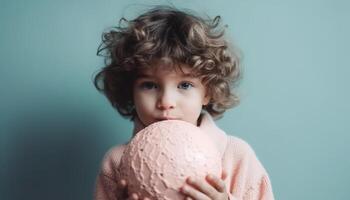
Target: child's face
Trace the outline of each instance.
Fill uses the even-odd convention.
[[[182,120],[197,125],[197,121],[202,109],[202,105],[208,104],[210,98],[206,93],[205,87],[199,78],[189,76],[190,69],[184,65],[181,67],[183,72],[179,70],[175,70],[171,67],[167,68],[163,66],[157,67],[153,69],[142,70],[135,82],[133,88],[133,94],[134,102],[137,114],[142,123],[146,126],[158,121],[173,119]]]

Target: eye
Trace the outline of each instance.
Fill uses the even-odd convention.
[[[181,89],[185,89],[186,90],[194,86],[192,85],[194,84],[192,84],[188,82],[183,82],[179,84],[178,88]]]
[[[149,90],[153,89],[157,89],[158,87],[156,84],[156,83],[150,81],[146,81],[141,83],[140,84],[140,88],[143,89]]]

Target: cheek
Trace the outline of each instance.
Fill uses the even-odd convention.
[[[198,118],[199,117],[202,110],[202,106],[200,101],[198,99],[196,100],[191,99],[193,100],[188,100],[184,102],[182,103],[184,103],[182,107],[182,113],[185,121],[189,122],[197,126],[197,122]]]
[[[194,94],[196,95],[192,95],[185,98],[183,98],[182,105],[184,106],[182,106],[185,112],[189,113],[194,114],[200,113],[202,109],[203,99],[203,97],[199,94]]]
[[[153,101],[152,95],[148,95],[150,94],[139,92],[141,93],[138,93],[134,94],[134,103],[137,110],[137,111],[141,111],[141,113],[151,109],[153,105],[154,99]]]

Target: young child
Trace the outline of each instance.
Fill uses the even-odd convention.
[[[222,177],[216,177],[210,174],[203,180],[193,177],[188,177],[182,188],[178,190],[190,199],[241,200],[270,200],[274,199],[268,174],[249,145],[241,139],[227,134],[215,125],[213,118],[221,117],[224,112],[238,103],[238,96],[231,91],[231,87],[238,81],[240,76],[238,55],[229,45],[223,34],[223,30],[220,26],[220,16],[212,20],[204,19],[188,12],[181,11],[173,7],[158,6],[146,12],[130,22],[123,18],[118,27],[108,32],[103,34],[103,42],[97,53],[106,52],[106,66],[95,76],[95,85],[97,89],[105,94],[113,106],[123,116],[131,119],[134,123],[133,135],[145,127],[157,121],[174,119],[181,120],[194,124],[200,128],[213,139],[222,156],[222,164],[223,168]],[[115,147],[106,153],[96,183],[95,200],[136,199],[149,199],[135,194],[128,194],[127,187],[127,180],[121,180],[117,171],[126,143]]]

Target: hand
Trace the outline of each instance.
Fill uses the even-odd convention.
[[[189,177],[186,181],[187,185],[186,183],[180,190],[181,192],[187,196],[186,200],[194,199],[199,200],[228,200],[229,198],[224,181],[227,177],[227,173],[223,172],[221,179],[211,174],[207,175],[204,181],[203,180],[199,180],[192,177]]]
[[[149,198],[145,197],[143,198],[139,197],[139,195],[135,193],[133,193],[130,195],[129,195],[127,187],[127,181],[124,179],[122,179],[118,182],[117,187],[117,192],[118,190],[117,199],[120,200],[118,199],[122,200],[126,199],[131,200],[150,200]]]

